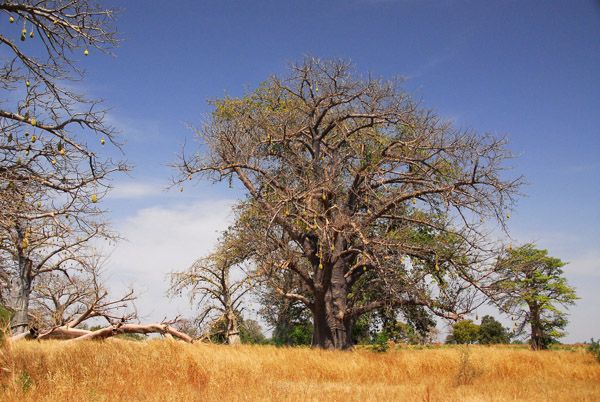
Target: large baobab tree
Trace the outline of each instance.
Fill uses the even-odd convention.
[[[308,57],[291,66],[290,74],[283,78],[274,76],[240,98],[225,97],[212,100],[213,112],[195,132],[201,148],[190,153],[184,149],[176,165],[180,173],[174,182],[182,182],[192,177],[217,181],[237,179],[245,188],[252,204],[250,218],[259,237],[253,243],[256,266],[266,277],[276,277],[277,271],[286,270],[294,273],[304,284],[298,293],[281,292],[282,297],[302,301],[312,313],[314,325],[313,345],[324,348],[346,349],[352,347],[351,331],[358,317],[370,311],[391,305],[422,306],[438,316],[456,319],[478,305],[477,292],[485,289],[494,250],[485,228],[492,220],[504,225],[523,180],[506,175],[506,160],[512,158],[504,139],[457,128],[419,105],[402,89],[402,81],[359,76],[351,64],[343,60],[322,60]]]
[[[29,299],[34,280],[38,274],[54,271],[66,272],[68,260],[72,260],[89,239],[96,237],[111,237],[98,204],[108,188],[107,176],[113,172],[128,170],[128,165],[99,155],[99,150],[107,143],[119,147],[115,131],[106,121],[106,110],[100,100],[89,99],[77,90],[77,82],[84,77],[79,59],[109,52],[118,44],[113,20],[115,10],[106,10],[88,1],[42,1],[7,2],[0,4],[0,16],[6,19],[0,41],[4,56],[0,64],[0,229],[1,276],[10,296],[7,303],[15,312],[12,325],[15,332],[22,332],[27,328]]]

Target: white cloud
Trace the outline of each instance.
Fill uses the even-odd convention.
[[[151,196],[158,196],[164,193],[165,183],[151,183],[147,182],[143,183],[139,182],[122,182],[119,182],[113,186],[107,197],[109,199],[134,199],[143,198]]]
[[[232,200],[213,200],[176,205],[168,207],[156,206],[139,210],[135,215],[121,220],[115,229],[127,240],[120,242],[112,254],[109,261],[112,289],[117,290],[125,284],[132,284],[138,293],[142,293],[136,304],[143,321],[159,321],[166,317],[171,318],[180,313],[185,314],[190,311],[188,303],[183,299],[173,301],[164,296],[168,286],[166,274],[175,270],[183,270],[190,266],[196,259],[205,255],[213,248],[220,232],[228,227]]]

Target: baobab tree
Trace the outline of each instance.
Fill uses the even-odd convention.
[[[96,255],[89,258],[66,275],[62,272],[50,272],[40,275],[32,291],[30,309],[34,316],[36,328],[48,328],[64,326],[69,324],[72,328],[94,318],[103,318],[111,324],[118,321],[127,322],[137,318],[137,314],[133,304],[137,297],[132,288],[127,289],[119,298],[112,295],[103,277],[104,271],[103,267],[107,259]]]
[[[497,262],[497,272],[499,278],[495,286],[497,292],[494,296],[494,302],[504,311],[511,315],[515,325],[515,332],[522,333],[529,329],[531,349],[536,350],[547,349],[552,342],[566,334],[562,331],[568,323],[567,314],[560,306],[567,308],[575,303],[578,298],[573,287],[569,285],[562,268],[566,264],[559,259],[548,256],[548,251],[536,249],[533,244],[526,244],[519,247],[506,249]]]
[[[507,177],[505,162],[512,158],[505,139],[455,127],[420,105],[403,89],[401,79],[390,80],[357,74],[351,64],[343,60],[324,60],[308,57],[291,66],[289,75],[283,78],[274,76],[239,99],[227,96],[210,101],[213,111],[195,131],[200,148],[191,152],[184,149],[175,164],[178,172],[173,181],[178,184],[194,177],[215,182],[237,180],[243,185],[252,204],[252,218],[260,235],[253,254],[262,273],[273,278],[280,269],[292,272],[304,283],[300,293],[282,292],[281,296],[303,302],[311,312],[314,324],[313,345],[328,349],[352,348],[351,331],[358,317],[370,311],[391,305],[422,306],[440,317],[458,319],[484,301],[476,296],[486,288],[495,249],[485,229],[494,220],[504,227],[523,179]]]
[[[8,304],[14,310],[13,331],[22,332],[27,328],[29,298],[36,275],[51,271],[65,271],[67,260],[71,260],[92,237],[113,237],[107,228],[98,204],[108,189],[107,178],[111,173],[130,169],[125,163],[101,157],[98,151],[106,144],[120,147],[114,128],[105,122],[107,110],[100,100],[89,99],[77,91],[77,81],[83,79],[83,69],[78,66],[80,57],[93,57],[100,53],[109,53],[119,43],[113,21],[116,11],[104,9],[87,1],[47,1],[43,0],[0,3],[0,10],[8,22],[0,36],[0,44],[5,54],[0,66],[0,201],[0,251],[3,263],[0,268],[4,282],[10,286]]]

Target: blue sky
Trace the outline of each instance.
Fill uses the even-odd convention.
[[[115,190],[106,202],[114,227],[127,238],[113,253],[110,267],[115,288],[126,282],[145,292],[137,306],[149,321],[178,313],[189,314],[185,300],[164,300],[166,272],[184,269],[213,246],[218,231],[227,227],[228,207],[242,192],[207,183],[186,186],[184,190],[165,191],[171,171],[168,167],[184,141],[193,142],[193,136],[186,124],[198,125],[209,110],[206,99],[224,94],[240,95],[246,85],[252,88],[272,74],[286,74],[287,64],[309,54],[320,57],[341,57],[354,61],[358,70],[388,77],[405,75],[407,90],[422,98],[423,104],[460,126],[508,136],[512,152],[519,155],[511,175],[524,175],[529,183],[508,227],[516,243],[534,241],[551,255],[570,262],[565,269],[568,280],[576,287],[581,300],[571,310],[568,343],[600,336],[600,226],[600,32],[600,1],[349,0],[327,1],[138,1],[101,3],[125,8],[116,22],[125,40],[112,58],[93,52],[83,61],[88,73],[82,85],[91,97],[103,97],[113,109],[109,120],[123,132],[125,157],[136,166],[130,177],[115,177]]]

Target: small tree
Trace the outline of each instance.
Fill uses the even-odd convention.
[[[559,259],[548,256],[546,250],[538,250],[530,243],[515,249],[508,249],[498,261],[498,267],[497,271],[501,276],[501,280],[496,285],[499,292],[496,299],[503,309],[512,314],[519,333],[523,331],[528,324],[530,328],[530,341],[532,349],[536,350],[545,349],[558,338],[566,335],[562,331],[567,325],[566,313],[558,309],[560,305],[566,307],[574,304],[577,298],[574,288],[569,286],[562,269],[565,264]]]
[[[479,329],[479,335],[478,339],[481,344],[506,344],[510,342],[510,340],[507,334],[507,330],[503,327],[501,323],[495,320],[492,316],[487,315],[482,318],[481,326],[480,324]]]
[[[243,266],[246,256],[236,242],[236,238],[229,232],[225,232],[220,241],[215,252],[207,257],[197,260],[187,271],[175,272],[170,275],[171,283],[170,293],[174,295],[179,294],[185,289],[189,289],[190,301],[196,301],[202,307],[202,311],[196,320],[197,324],[205,326],[205,335],[210,338],[220,333],[229,345],[235,345],[240,343],[239,316],[243,310],[243,297],[251,288],[253,280],[246,275],[247,269]],[[233,280],[232,275],[233,270],[237,277]]]

